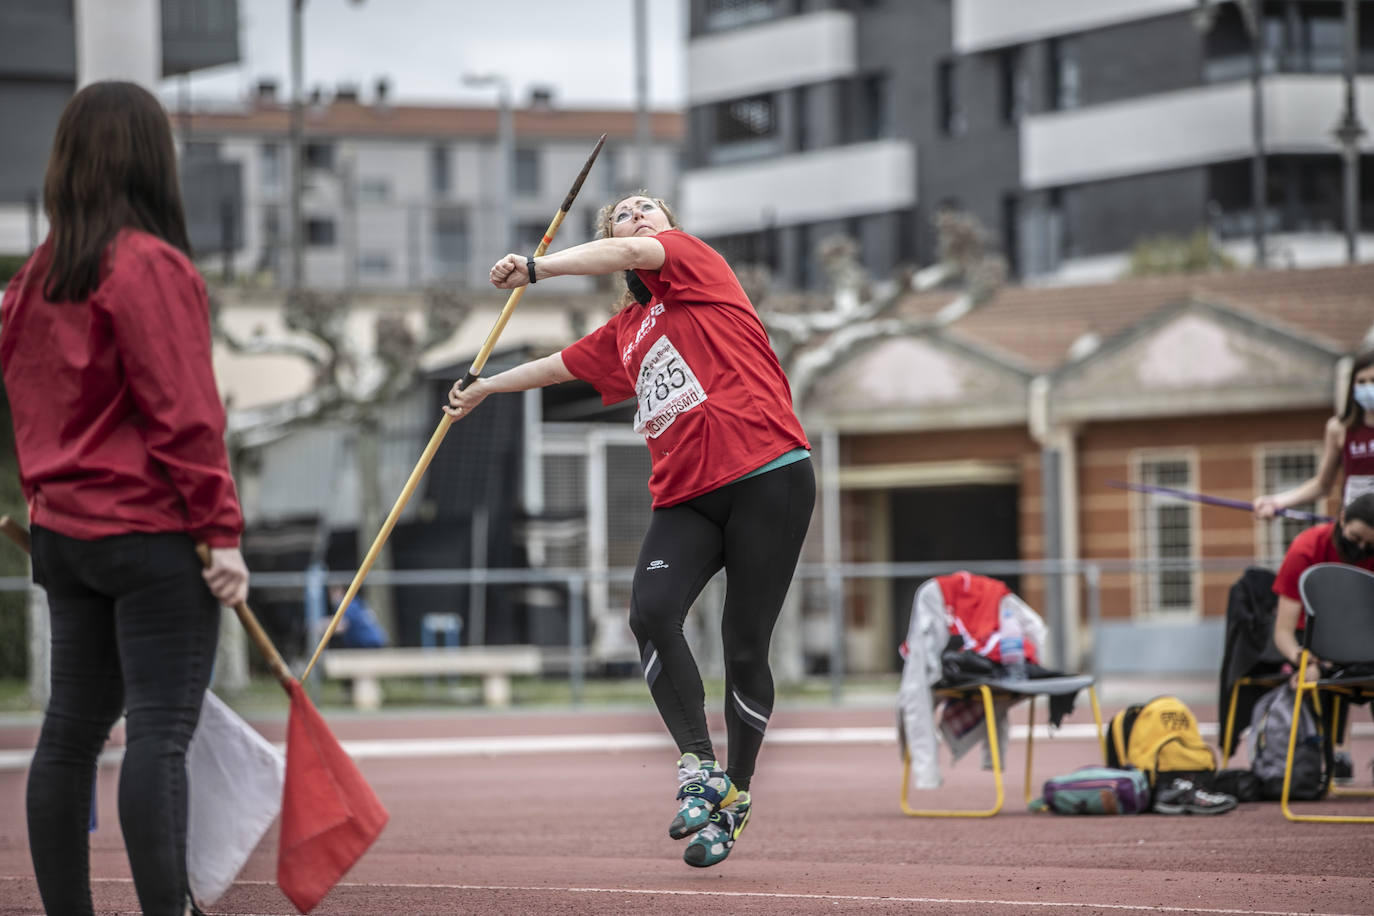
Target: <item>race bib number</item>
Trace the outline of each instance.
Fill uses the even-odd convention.
[[[650,348],[642,360],[636,388],[638,403],[634,426],[635,431],[651,439],[656,438],[669,428],[679,415],[700,405],[707,399],[707,395],[687,363],[666,336],[661,336]]]

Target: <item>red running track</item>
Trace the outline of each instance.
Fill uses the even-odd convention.
[[[893,737],[844,742],[873,732],[837,732],[819,743],[766,743],[754,784],[755,816],[728,862],[708,870],[691,869],[680,860],[682,846],[665,835],[674,805],[675,755],[653,711],[599,712],[360,716],[329,714],[341,739],[476,738],[495,736],[659,736],[659,747],[628,750],[474,753],[446,756],[363,757],[359,765],[392,814],[381,839],[315,912],[340,916],[367,914],[750,914],[1123,914],[1155,913],[1374,914],[1374,825],[1292,825],[1274,803],[1254,803],[1216,817],[1065,817],[1025,812],[1020,793],[1024,741],[1012,740],[1006,809],[991,819],[916,819],[903,816],[898,805],[900,766]],[[41,913],[27,855],[21,770],[0,771],[0,916]],[[137,913],[114,810],[117,768],[107,765],[100,773],[100,829],[91,839],[98,913]],[[236,885],[210,912],[218,914],[286,914],[294,911],[275,886],[275,834],[263,842]],[[778,737],[800,728],[891,729],[892,709],[782,708],[771,727]],[[921,796],[919,804],[976,806],[991,801],[991,776],[979,769],[975,754],[946,770],[946,787]],[[1099,761],[1091,739],[1036,740],[1037,779]],[[1308,803],[1308,811],[1374,813],[1374,798]],[[1374,739],[1363,735],[1351,744],[1360,785],[1368,786]],[[34,728],[0,729],[0,748],[31,747]],[[281,741],[283,724],[257,723],[268,736]],[[1082,704],[1073,722],[1090,721]]]

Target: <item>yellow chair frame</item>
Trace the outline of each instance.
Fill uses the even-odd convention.
[[[1328,693],[1333,703],[1333,722],[1338,720],[1342,697],[1349,696],[1361,697],[1374,696],[1374,685],[1350,685],[1327,679],[1308,681],[1306,675],[1311,650],[1304,648],[1300,660],[1299,679],[1296,692],[1286,756],[1284,778],[1281,796],[1281,807],[1284,815],[1289,821],[1325,823],[1374,823],[1374,815],[1317,815],[1296,813],[1290,807],[1290,791],[1301,703],[1305,693],[1311,692],[1319,716],[1321,712],[1321,694]],[[1374,797],[1374,789],[1352,789],[1329,784],[1326,796],[1363,797]],[[1327,740],[1333,740],[1329,734]]]
[[[1374,611],[1374,573],[1347,564],[1325,563],[1312,566],[1301,574],[1298,586],[1309,616],[1298,668],[1298,678],[1287,750],[1281,800],[1282,813],[1290,821],[1328,823],[1374,823],[1374,815],[1314,815],[1293,813],[1289,805],[1293,764],[1302,700],[1310,692],[1319,714],[1322,694],[1328,695],[1333,701],[1333,722],[1338,720],[1342,697],[1374,697],[1374,676],[1355,679],[1306,679],[1314,641],[1322,660],[1343,663],[1371,661],[1349,651],[1353,642],[1357,652],[1367,650],[1371,634],[1362,627],[1374,628],[1374,618],[1356,623],[1351,616]],[[1374,790],[1329,786],[1327,795],[1374,798]],[[1330,632],[1322,629],[1322,621],[1333,616],[1337,618]],[[1353,626],[1362,626],[1354,634],[1345,629]]]
[[[1034,737],[1035,703],[1036,696],[1049,696],[1078,690],[1087,689],[1090,699],[1101,757],[1105,761],[1106,747],[1099,702],[1091,676],[1069,676],[1061,678],[1046,678],[1017,681],[996,680],[952,687],[938,687],[931,690],[935,697],[953,699],[966,698],[976,693],[981,696],[989,740],[996,796],[992,807],[985,809],[918,809],[911,806],[909,799],[910,760],[908,751],[903,747],[903,769],[900,800],[902,811],[907,815],[917,817],[990,817],[1001,811],[1005,797],[1003,779],[1002,756],[995,723],[994,695],[1029,699],[1024,791],[1027,804],[1032,801],[1032,768]]]

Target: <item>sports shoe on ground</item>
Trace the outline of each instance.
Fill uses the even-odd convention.
[[[1235,797],[1221,793],[1209,792],[1196,787],[1191,780],[1184,778],[1174,778],[1169,785],[1161,788],[1157,791],[1153,807],[1154,812],[1164,814],[1218,814],[1228,812],[1236,807],[1237,801]]]
[[[1333,756],[1332,769],[1332,777],[1335,784],[1344,785],[1353,783],[1354,779],[1352,758],[1348,752],[1342,751],[1336,751]]]
[[[724,770],[719,768],[714,761],[700,760],[696,754],[686,753],[678,761],[679,790],[676,796],[681,806],[670,825],[669,836],[674,839],[682,839],[704,828],[711,815],[721,808],[732,803],[739,794]]]
[[[728,856],[735,842],[743,831],[749,819],[751,800],[749,792],[743,791],[738,793],[733,803],[711,814],[707,824],[697,833],[684,851],[683,860],[690,865],[703,868],[718,864]]]

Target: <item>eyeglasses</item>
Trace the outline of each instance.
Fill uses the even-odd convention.
[[[631,218],[634,207],[630,207],[616,212],[612,218],[612,222],[616,224],[622,223]],[[643,201],[637,208],[642,212],[650,212],[656,210],[657,206],[651,201]]]

